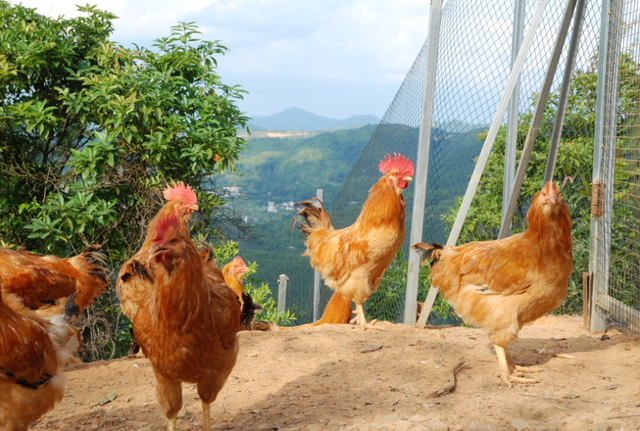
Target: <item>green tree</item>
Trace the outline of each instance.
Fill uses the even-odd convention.
[[[90,6],[77,8],[86,16],[71,19],[46,17],[30,9],[0,0],[0,239],[7,243],[24,244],[31,250],[63,256],[77,253],[89,244],[101,243],[113,271],[139,248],[148,222],[163,202],[157,191],[172,181],[184,181],[198,191],[200,209],[194,228],[196,233],[217,236],[211,220],[218,220],[223,199],[216,193],[204,193],[204,189],[211,186],[211,175],[233,168],[247,143],[235,134],[248,120],[234,103],[245,93],[239,87],[224,85],[216,71],[218,57],[228,49],[218,43],[196,39],[199,32],[194,23],[182,23],[172,28],[170,36],[156,40],[152,49],[137,46],[127,48],[109,41],[115,15]],[[98,308],[89,311],[99,317],[106,312],[109,322],[120,322],[117,305],[111,295],[102,298]],[[126,336],[126,328],[112,327],[116,337]]]

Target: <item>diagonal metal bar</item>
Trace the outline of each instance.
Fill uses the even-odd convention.
[[[517,202],[532,152],[539,127],[547,102],[553,80],[560,58],[561,54],[571,21],[577,0],[568,0],[560,30],[557,37],[553,53],[537,103],[525,143],[516,175],[516,179],[511,194],[508,211],[502,222],[499,238],[504,238],[508,236]]]
[[[553,180],[553,176],[557,159],[558,149],[563,127],[571,84],[575,63],[575,59],[578,51],[587,2],[586,0],[578,0],[571,40],[558,104],[556,117],[553,129],[546,169],[543,182],[543,185]]]
[[[479,156],[464,197],[448,239],[447,245],[455,245],[457,241],[486,164],[494,142],[521,73],[527,55],[532,45],[535,34],[539,26],[546,5],[548,0],[540,0],[532,17],[516,59],[511,70],[508,81],[500,102]],[[424,326],[432,308],[438,292],[438,288],[432,286],[429,291],[416,326]],[[415,252],[410,254],[415,256],[418,261],[418,256]],[[405,324],[407,320],[407,313],[405,309]]]
[[[447,242],[447,245],[455,245],[457,241],[486,164],[496,137],[503,120],[510,99],[523,67],[527,55],[533,42],[534,37],[548,0],[540,0],[535,11],[519,52],[510,74],[508,82],[491,125],[486,139],[476,164],[460,208]]]

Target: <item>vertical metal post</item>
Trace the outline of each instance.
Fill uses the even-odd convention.
[[[279,316],[284,314],[286,309],[286,299],[287,283],[289,279],[285,274],[281,274],[278,279],[278,294],[277,311]]]
[[[553,180],[553,176],[557,159],[558,149],[562,132],[567,106],[572,77],[575,64],[575,58],[578,50],[587,1],[585,0],[578,0],[573,29],[563,79],[552,135],[545,174],[544,176],[543,185]]]
[[[540,0],[534,13],[509,76],[505,90],[499,103],[493,120],[472,174],[464,197],[448,239],[447,245],[455,245],[457,241],[488,159],[494,142],[505,115],[509,102],[513,94],[528,52],[531,46],[548,0]],[[430,313],[437,295],[438,289],[432,286],[429,291],[416,326],[420,327],[424,325]],[[405,320],[408,312],[405,308]]]
[[[314,291],[313,314],[313,321],[319,320],[318,319],[319,306],[320,296],[321,274],[318,272],[314,272],[313,293]],[[323,203],[323,189],[317,189],[316,197]]]
[[[576,0],[568,0],[564,16],[547,71],[537,102],[532,120],[525,143],[516,175],[514,186],[510,193],[510,197],[508,210],[503,219],[499,234],[499,238],[505,238],[509,233],[512,220],[526,172],[542,117],[547,103],[548,97],[564,44],[568,31],[573,13],[576,4]]]
[[[517,131],[518,131],[520,79],[518,79],[514,88],[508,109],[507,120],[504,171],[502,213],[503,220],[507,214],[509,198],[509,192],[513,187],[515,179],[516,163]],[[525,1],[514,0],[514,13],[512,43],[512,49],[511,53],[512,59],[512,69],[521,45],[524,31]]]
[[[606,330],[606,323],[604,310],[597,306],[599,294],[608,294],[608,288],[611,236],[613,188],[616,141],[617,103],[619,56],[619,32],[622,4],[621,0],[602,0],[602,16],[598,66],[597,98],[596,107],[596,126],[594,144],[593,186],[604,185],[604,192],[597,195],[603,197],[602,213],[591,217],[591,239],[589,273],[594,276],[593,285],[590,330],[593,332]]]
[[[428,47],[425,69],[420,128],[414,187],[414,193],[410,241],[410,245],[421,241],[423,232],[424,214],[428,175],[429,156],[435,87],[439,38],[442,8],[442,0],[434,0],[431,5],[429,24]],[[415,253],[409,253],[405,303],[404,324],[415,326],[420,265],[420,256]]]

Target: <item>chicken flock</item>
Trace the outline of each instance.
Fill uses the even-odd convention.
[[[122,312],[132,321],[135,343],[151,363],[155,375],[157,399],[166,417],[168,431],[176,430],[176,418],[182,406],[182,382],[196,383],[203,410],[202,429],[210,428],[209,409],[229,376],[238,358],[238,332],[260,327],[254,316],[263,310],[243,288],[243,276],[248,269],[239,255],[220,269],[209,244],[190,240],[189,221],[192,213],[198,209],[196,192],[186,185],[179,183],[167,186],[163,194],[167,202],[149,223],[143,245],[120,269],[114,284]],[[506,347],[515,340],[522,326],[557,308],[566,296],[569,277],[573,269],[570,213],[554,182],[547,183],[533,199],[527,215],[528,230],[505,239],[452,246],[419,243],[411,247],[430,265],[429,278],[465,322],[485,329],[497,353],[500,376],[506,385],[537,382],[523,376],[523,369],[515,365]],[[94,244],[75,257],[38,256],[23,250],[0,249],[0,431],[23,431],[62,399],[66,382],[64,366],[77,362],[82,338],[73,323],[93,300],[107,289],[109,273],[99,246]],[[320,273],[326,284],[335,291],[320,320],[303,326],[356,323],[363,329],[379,329],[366,319],[363,304],[377,288],[405,239],[405,202],[403,194],[414,174],[413,162],[401,155],[386,155],[377,167],[382,175],[372,187],[357,220],[350,227],[335,229],[321,201],[314,198],[299,202],[292,224],[300,230],[311,266]],[[266,323],[265,329],[289,329]]]

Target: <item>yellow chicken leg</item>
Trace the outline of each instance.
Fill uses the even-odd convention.
[[[520,377],[523,373],[516,371],[515,366],[506,348],[494,344],[500,368],[500,376],[505,383],[510,387],[512,387],[512,382],[521,383],[538,383],[538,380]]]
[[[205,402],[201,400],[202,404],[203,416],[202,427],[205,431],[209,430],[210,426],[210,404]]]
[[[176,427],[177,417],[173,417],[168,419],[167,428],[168,431],[176,431]]]
[[[356,303],[356,317],[355,319],[358,324],[362,326],[363,330],[369,329],[373,329],[383,331],[383,329],[372,325],[379,320],[376,319],[372,320],[370,324],[366,321],[365,315],[362,304]]]

